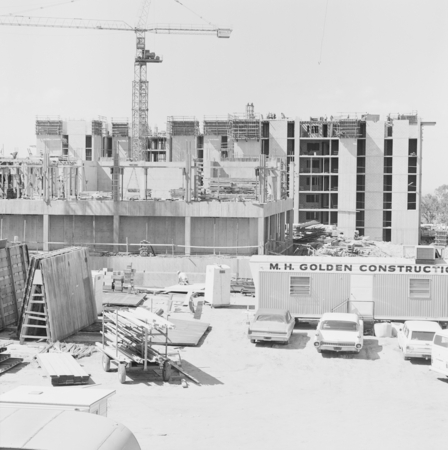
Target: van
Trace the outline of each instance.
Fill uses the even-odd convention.
[[[432,350],[431,357],[431,369],[436,372],[443,374],[443,375],[448,376],[448,330],[442,330],[435,333],[433,340]]]
[[[0,448],[10,448],[53,450],[141,450],[136,438],[130,430],[121,424],[102,416],[79,411],[12,407],[3,405],[0,409]]]

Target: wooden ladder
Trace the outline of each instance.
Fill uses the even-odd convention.
[[[50,330],[48,312],[45,297],[45,289],[41,277],[36,276],[31,287],[30,295],[26,305],[24,305],[23,320],[20,336],[20,343],[23,344],[25,339],[30,339],[39,340],[44,339],[48,341],[50,340]],[[45,329],[45,335],[38,333],[38,332]]]

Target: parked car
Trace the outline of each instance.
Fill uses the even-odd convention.
[[[448,330],[442,330],[435,333],[433,340],[431,358],[431,368],[432,370],[442,374],[448,376]]]
[[[411,358],[421,358],[428,359],[431,357],[432,343],[435,333],[441,330],[440,326],[437,322],[431,321],[406,321],[403,326],[398,332],[398,346],[402,351],[404,359],[407,360]]]
[[[363,321],[357,314],[349,313],[325,313],[321,318],[316,329],[314,345],[319,353],[325,350],[339,352],[343,351],[359,353],[363,346]]]
[[[255,343],[258,341],[274,341],[288,343],[294,329],[295,321],[288,310],[264,309],[258,310],[249,326],[248,332],[248,336],[251,342]]]

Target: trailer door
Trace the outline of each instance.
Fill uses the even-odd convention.
[[[372,318],[373,320],[374,313],[373,290],[373,281],[374,275],[370,275],[352,274],[350,282],[350,299],[348,303],[348,312],[357,314],[365,319]]]

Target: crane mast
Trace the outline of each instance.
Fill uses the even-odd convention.
[[[161,63],[163,59],[146,49],[145,42],[145,32],[161,34],[188,34],[215,35],[219,38],[229,38],[232,31],[231,28],[222,28],[212,25],[155,24],[147,25],[147,21],[151,0],[142,0],[137,26],[133,27],[123,21],[98,20],[69,18],[59,18],[16,16],[0,16],[0,26],[27,26],[53,28],[87,29],[136,32],[136,54],[134,62],[134,78],[132,86],[132,143],[131,158],[135,161],[143,160],[143,153],[146,149],[147,138],[149,133],[148,120],[148,94],[147,63]]]

